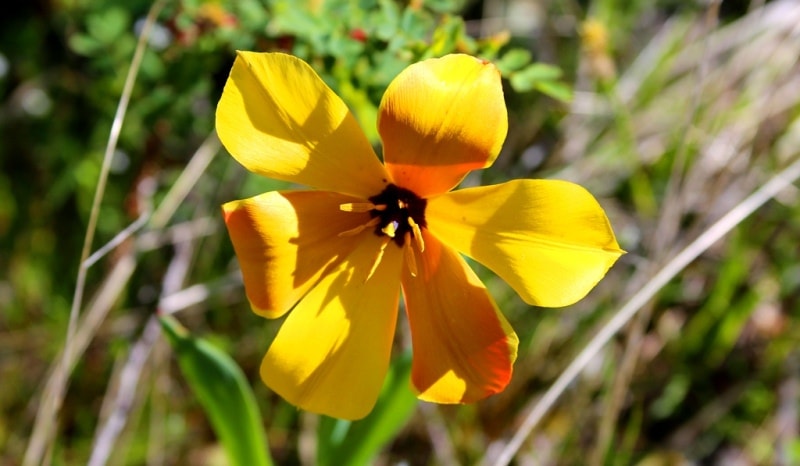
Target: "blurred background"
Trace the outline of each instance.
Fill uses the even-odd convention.
[[[185,379],[153,315],[158,308],[237,362],[253,390],[276,464],[347,464],[329,448],[339,423],[295,410],[263,387],[257,373],[260,361],[280,323],[255,317],[246,303],[231,245],[221,223],[220,203],[287,186],[249,174],[222,150],[213,132],[215,107],[237,50],[287,51],[307,60],[349,105],[377,147],[376,114],[382,92],[399,70],[420,59],[460,51],[495,61],[503,75],[511,128],[503,152],[492,168],[470,175],[464,185],[495,183],[518,177],[570,179],[589,188],[606,210],[622,247],[628,252],[586,299],[566,309],[531,309],[495,276],[475,265],[520,337],[520,353],[507,391],[472,406],[439,406],[414,402],[395,412],[393,424],[362,461],[372,464],[491,464],[543,393],[616,311],[687,244],[798,158],[800,142],[800,3],[792,0],[481,0],[158,0],[33,0],[8,3],[0,17],[0,464],[199,464],[230,464],[191,383]],[[705,251],[665,286],[591,362],[515,452],[513,465],[800,465],[800,246],[800,205],[796,186],[790,186]],[[116,238],[107,251],[81,266],[82,250],[97,188],[102,189],[91,253]],[[396,354],[400,372],[409,352],[400,335]],[[77,288],[83,293],[71,327],[69,314]]]

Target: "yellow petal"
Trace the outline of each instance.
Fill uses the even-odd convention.
[[[411,331],[413,352],[412,381],[421,399],[441,403],[462,403],[473,402],[502,391],[509,382],[517,352],[518,339],[477,276],[457,253],[434,238],[426,230],[422,230],[426,248],[419,256],[417,275],[413,277],[406,267],[402,283]]]
[[[464,189],[427,200],[426,219],[428,227],[434,235],[444,242],[487,266],[510,284],[528,304],[555,307],[570,305],[585,296],[605,274],[622,253],[620,249],[605,213],[591,194],[577,184],[554,180],[517,180],[498,185]]]
[[[350,236],[339,236],[339,233],[355,228],[369,220],[369,215],[364,213],[341,212],[339,204],[353,202],[356,198],[335,193],[320,191],[292,191],[288,192],[269,192],[252,198],[226,203],[223,208],[227,228],[242,271],[246,294],[255,312],[269,318],[279,317],[293,306],[319,279],[322,275],[347,257],[364,235],[373,236],[371,232]]]
[[[383,142],[384,162],[395,183],[423,197],[448,191],[457,185],[469,171],[487,167],[492,164],[499,152],[507,132],[507,115],[499,72],[493,64],[466,55],[449,55],[442,58],[426,60],[410,66],[392,81],[384,96],[379,110],[378,129]]]
[[[321,189],[345,193],[367,198],[381,192],[387,182],[387,175],[355,119],[346,106],[306,63],[295,57],[277,53],[238,52],[237,56],[217,108],[216,129],[223,144],[233,157],[250,171],[269,177],[298,183]]]
[[[397,315],[402,251],[394,244],[388,245],[381,262],[371,278],[365,282],[366,274],[380,246],[381,238],[369,234],[353,253],[303,298],[287,317],[262,362],[261,377],[268,386],[292,404],[309,411],[345,419],[358,419],[364,417],[373,407],[387,372]]]

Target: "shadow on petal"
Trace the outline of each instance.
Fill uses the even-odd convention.
[[[448,191],[457,185],[469,171],[490,166],[499,153],[506,136],[508,124],[500,74],[493,64],[468,55],[454,54],[440,58],[426,60],[409,66],[391,83],[382,99],[379,111],[378,127],[384,146],[384,161],[395,183],[424,197]]]
[[[458,190],[428,200],[426,215],[428,227],[434,235],[446,244],[482,263],[503,278],[527,303],[547,307],[559,307],[569,305],[583,298],[597,283],[624,252],[620,249],[605,213],[593,196],[583,188],[573,183],[556,180],[515,180],[503,184]]]
[[[423,230],[426,248],[421,255],[417,276],[412,278],[407,268],[403,277],[403,289],[412,336],[413,354],[412,381],[421,399],[441,403],[462,403],[473,402],[502,391],[511,379],[513,362],[516,358],[518,339],[479,279],[457,252],[442,244],[427,231]]]
[[[348,257],[364,235],[372,235],[367,231],[358,236],[340,236],[339,233],[349,230],[368,221],[369,217],[366,213],[341,212],[339,204],[358,201],[353,197],[325,191],[289,191],[265,193],[245,200],[229,202],[223,206],[227,228],[242,271],[246,294],[255,312],[269,318],[279,317],[288,310],[329,271]]]
[[[388,182],[388,176],[356,120],[342,100],[324,83],[308,64],[295,57],[278,53],[239,52],[217,108],[216,125],[221,141],[234,158],[251,171],[269,177],[307,185],[315,188],[350,194],[365,198],[380,193]]]
[[[358,419],[367,415],[374,405],[387,372],[398,310],[400,272],[402,256],[399,248],[393,246],[388,249],[373,276],[365,283],[364,278],[379,243],[377,235],[365,241],[343,262],[317,284],[288,315],[262,362],[261,377],[267,385],[289,402],[305,410],[345,419]]]

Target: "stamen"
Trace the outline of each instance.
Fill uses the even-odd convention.
[[[349,230],[341,232],[336,236],[341,237],[353,236],[359,233],[368,228],[376,226],[380,223],[380,217],[375,217],[366,223],[358,226]]]
[[[376,270],[380,263],[384,254],[385,249],[391,240],[391,238],[387,236],[382,241],[380,248],[364,281],[365,284],[372,276]]]
[[[370,202],[357,202],[355,203],[344,203],[339,206],[340,210],[346,212],[368,212],[377,208],[377,206]]]
[[[409,225],[410,225],[413,233],[413,237],[416,242],[418,248],[421,253],[424,252],[425,248],[424,240],[422,236],[420,228],[410,215],[407,220]]]
[[[406,259],[406,263],[409,269],[410,273],[412,277],[416,277],[418,274],[418,272],[414,248],[409,244],[404,245],[404,254]],[[407,232],[405,235],[405,243],[410,243],[411,239],[411,234]]]
[[[393,220],[386,225],[386,226],[381,229],[382,232],[390,238],[394,238],[396,234],[399,225],[399,221]]]

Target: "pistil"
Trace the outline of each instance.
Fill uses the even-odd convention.
[[[404,246],[404,253],[407,265],[409,269],[410,273],[412,277],[416,277],[418,273],[417,265],[416,260],[416,253],[413,247],[409,244]],[[410,243],[412,240],[410,233],[406,233],[407,238],[405,239]]]
[[[424,252],[425,246],[424,242],[419,225],[414,221],[413,217],[408,216],[408,222],[411,228],[413,235],[413,237],[420,252]]]

